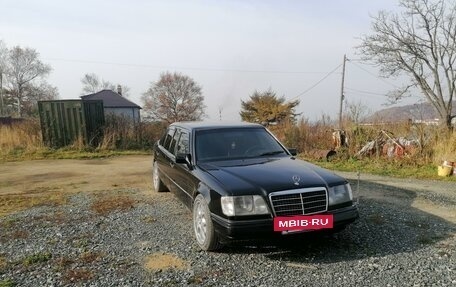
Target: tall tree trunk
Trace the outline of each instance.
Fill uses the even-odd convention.
[[[16,94],[17,98],[17,106],[18,116],[21,117],[22,117],[21,100],[21,98],[22,88],[20,84],[18,87],[17,96]]]
[[[445,119],[444,118],[444,123],[446,128],[449,132],[453,131],[453,127],[452,122],[453,117],[451,115],[447,115]]]

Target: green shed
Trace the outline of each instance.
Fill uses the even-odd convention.
[[[51,147],[61,147],[73,144],[77,140],[83,140],[84,144],[95,146],[99,144],[102,138],[104,122],[105,122],[104,115],[103,101],[99,100],[88,101],[74,100],[52,100],[50,101],[39,101],[38,104],[43,140],[44,144]]]

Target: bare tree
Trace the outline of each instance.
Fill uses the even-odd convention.
[[[106,89],[115,91],[115,85],[108,81],[99,78],[99,76],[93,73],[89,73],[91,74],[85,74],[81,81],[83,85],[82,91],[82,95],[85,95],[99,92],[100,91]]]
[[[3,82],[5,71],[6,73],[7,64],[8,50],[5,44],[1,39],[0,42],[0,116],[4,116],[4,90],[3,92],[4,80]]]
[[[240,113],[242,120],[250,122],[256,122],[268,125],[271,123],[279,124],[285,120],[291,120],[294,124],[296,115],[294,110],[299,103],[299,100],[292,101],[287,103],[284,97],[277,97],[276,93],[270,89],[263,92],[255,91],[250,97],[249,101],[241,101],[241,105],[242,109]]]
[[[81,82],[83,85],[82,91],[82,95],[84,95],[96,93],[102,90],[111,90],[115,92],[118,92],[117,87],[120,86],[122,90],[121,95],[125,97],[129,97],[130,92],[130,88],[128,86],[124,85],[116,85],[110,82],[100,78],[99,76],[93,73],[87,73],[89,74],[85,74],[81,80]]]
[[[404,10],[400,13],[382,11],[373,17],[372,34],[363,36],[362,43],[359,48],[365,61],[378,65],[383,76],[388,77],[403,74],[410,76],[411,84],[401,89],[391,92],[390,96],[397,100],[403,97],[411,87],[418,87],[426,98],[432,105],[447,128],[451,130],[451,121],[456,115],[452,115],[452,106],[456,91],[456,72],[455,68],[456,52],[456,5],[455,1],[409,0],[400,0],[400,6]]]
[[[156,120],[164,121],[170,123],[178,121],[191,121],[202,120],[205,115],[205,110],[204,99],[201,88],[193,79],[180,73],[173,73],[167,72],[160,75],[159,81],[151,84],[149,88],[143,95],[141,99],[143,103],[143,110],[149,113]]]
[[[367,106],[361,101],[356,101],[358,102],[348,102],[346,105],[346,118],[355,124],[358,125],[361,121],[362,120],[368,116],[370,112]]]
[[[24,100],[24,90],[26,85],[30,85],[38,78],[43,78],[49,74],[51,70],[50,66],[42,62],[39,58],[39,54],[35,49],[27,48],[23,48],[16,46],[9,51],[7,61],[7,69],[6,74],[11,88],[9,92],[17,102],[17,112],[19,116],[22,116],[22,110],[21,110]]]
[[[38,111],[37,106],[37,102],[43,100],[54,100],[59,98],[59,93],[57,88],[51,85],[45,81],[40,81],[42,82],[26,85],[25,84],[23,91],[22,114],[30,116],[36,116]]]

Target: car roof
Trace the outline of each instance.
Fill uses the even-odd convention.
[[[189,130],[206,129],[229,128],[254,128],[252,127],[260,128],[258,127],[264,128],[262,125],[254,123],[242,122],[224,122],[220,121],[216,122],[204,121],[190,121],[186,122],[176,122],[170,125],[172,126],[176,126],[184,128]]]

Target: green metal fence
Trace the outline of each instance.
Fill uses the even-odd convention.
[[[47,145],[53,147],[61,147],[70,145],[77,141],[82,140],[84,144],[94,146],[98,145],[102,137],[102,133],[105,120],[104,116],[103,101],[99,100],[88,101],[74,100],[54,100],[52,101],[39,101],[38,103],[43,141]]]

